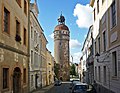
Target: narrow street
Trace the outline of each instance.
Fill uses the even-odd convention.
[[[41,89],[37,90],[31,93],[70,93],[70,88],[69,90],[70,84],[70,82],[61,82],[63,83],[59,86],[54,86],[54,84],[48,86]]]
[[[69,85],[70,87],[70,82],[64,82],[59,86],[54,86],[49,90],[46,92],[44,93],[69,93],[70,92]]]

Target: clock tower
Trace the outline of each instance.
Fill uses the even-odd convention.
[[[70,33],[69,29],[65,24],[65,19],[63,15],[62,17],[62,13],[58,19],[58,25],[55,27],[54,32],[54,55],[56,63],[59,64],[58,77],[58,79],[60,79],[64,81],[70,80],[69,79],[70,75],[69,72],[70,74],[69,67],[70,69],[69,62],[69,43]]]

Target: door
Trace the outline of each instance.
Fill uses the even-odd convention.
[[[21,93],[21,73],[20,68],[16,67],[14,70],[13,75],[13,93]]]

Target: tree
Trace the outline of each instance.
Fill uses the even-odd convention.
[[[73,63],[72,66],[70,68],[70,76],[71,74],[73,78],[73,75],[76,76],[75,65]]]
[[[59,78],[59,75],[58,75],[60,67],[59,68],[59,64],[56,63],[54,66],[54,72],[57,79]]]

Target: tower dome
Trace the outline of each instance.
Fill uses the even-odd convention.
[[[55,31],[56,31],[59,30],[57,31],[62,30],[68,30],[69,32],[69,28],[64,24],[60,24],[56,26],[54,30]]]
[[[57,31],[62,30],[68,30],[69,32],[69,28],[65,25],[65,17],[61,14],[59,18],[58,19],[58,24],[55,28],[54,30],[56,31],[59,30]]]

